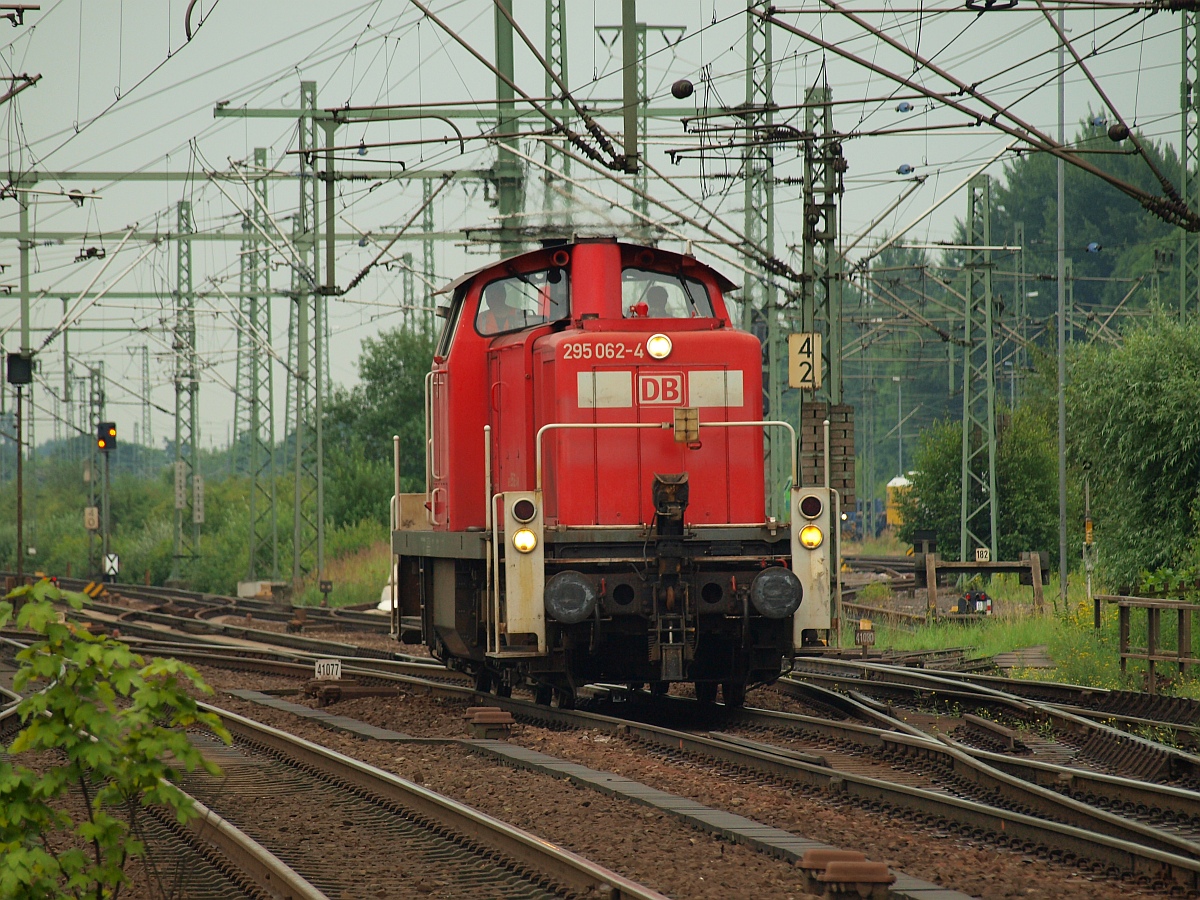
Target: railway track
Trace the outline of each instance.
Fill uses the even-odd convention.
[[[309,636],[314,633],[365,634],[384,636],[390,633],[389,616],[359,608],[288,605],[257,598],[241,598],[170,588],[113,583],[106,585],[102,599],[93,599],[88,607],[99,624],[107,624],[106,616],[120,619],[122,632],[152,637],[164,627],[191,633],[208,633],[251,640],[265,640],[267,635],[273,635],[275,644],[320,652],[337,652],[386,657],[392,652]],[[58,582],[63,589],[82,592],[94,583],[61,577]],[[401,623],[402,632],[419,634],[419,621],[405,618]],[[253,626],[267,623],[286,626],[284,632]],[[221,623],[212,620],[234,616],[244,623]]]
[[[986,803],[913,784],[912,772],[886,779],[854,771],[852,766],[840,768],[824,755],[785,747],[775,747],[708,730],[684,730],[663,727],[633,718],[543,707],[515,698],[492,698],[488,702],[512,713],[518,719],[551,727],[591,728],[689,758],[717,763],[732,773],[752,773],[787,783],[820,788],[835,798],[883,808],[958,833],[1062,859],[1085,861],[1098,870],[1112,873],[1129,872],[1152,883],[1171,884],[1188,889],[1200,889],[1200,848],[1183,838],[1151,828],[1128,827],[1118,817],[1069,798],[1054,798],[1015,777],[1008,777],[931,738],[897,732],[857,731],[860,745],[864,734],[872,734],[888,752],[915,759],[937,756],[952,758],[964,783],[980,785],[996,796]],[[758,711],[747,710],[731,715],[732,722],[759,715]],[[821,727],[846,728],[845,724],[826,720]]]
[[[904,772],[912,769],[915,761],[922,777],[929,774],[931,764],[952,791],[971,798],[1007,796],[1011,808],[1031,810],[1058,821],[1079,821],[1110,834],[1188,854],[1197,854],[1200,835],[1200,794],[1190,790],[1015,755],[1027,751],[1017,739],[1007,752],[982,749],[942,737],[929,746],[933,735],[841,695],[826,700],[829,706],[871,724],[859,724],[848,719],[841,724],[784,713],[750,710],[736,718],[749,729],[790,736],[799,735],[832,745],[835,752],[848,750],[856,759],[865,755],[863,748],[880,749],[884,758]],[[986,722],[977,726],[999,745],[1002,737],[1015,737],[1001,726]],[[997,772],[1020,780],[1021,784],[998,785]],[[1047,790],[1075,802],[1063,803],[1047,795]],[[895,738],[894,734],[907,734],[918,739],[917,743]],[[1081,803],[1101,812],[1081,811],[1074,803]],[[1126,828],[1131,820],[1147,827]]]
[[[952,831],[1060,858],[1083,860],[1097,871],[1132,873],[1144,882],[1200,890],[1200,795],[1175,785],[1026,759],[985,746],[953,746],[894,719],[884,703],[857,689],[880,687],[885,666],[869,673],[860,664],[810,659],[809,666],[853,671],[845,680],[859,696],[826,693],[821,701],[840,712],[843,721],[751,710],[725,717],[720,729],[689,727],[672,729],[639,720],[647,714],[631,715],[636,704],[611,704],[620,715],[552,709],[522,700],[484,695],[488,704],[505,708],[521,721],[558,727],[599,729],[664,753],[679,754],[768,779],[819,787],[840,801],[879,806],[915,820],[933,822]],[[418,687],[473,704],[481,698],[461,676],[427,662],[345,657],[342,672],[364,685]],[[188,646],[183,642],[137,641],[142,652],[176,655],[194,662],[308,679],[315,654],[296,650],[257,650]],[[989,680],[893,667],[886,670],[907,677],[909,693],[956,695],[962,700],[1015,703],[1038,709],[1053,706],[1010,696],[1002,699]],[[1174,759],[1171,749],[1133,740],[1134,756],[1164,754]],[[1105,733],[1121,733],[1054,707],[1055,715]],[[819,739],[807,746],[793,736],[815,730]],[[772,744],[762,739],[763,732],[785,736]],[[920,767],[934,772],[934,778],[913,775]],[[661,706],[649,716],[662,716]],[[1114,770],[1124,762],[1113,758]]]
[[[1141,725],[1180,727],[1183,734],[1195,734],[1200,725],[1200,700],[1136,691],[1114,690],[1053,682],[1008,678],[978,674],[946,672],[947,677],[1000,690],[1024,698],[1053,704],[1078,714]]]
[[[123,634],[130,634],[146,638],[160,638],[169,633],[184,635],[208,634],[218,637],[252,641],[330,656],[365,656],[386,659],[396,656],[392,651],[338,641],[309,637],[304,635],[256,628],[249,624],[218,623],[208,618],[180,615],[179,611],[163,612],[156,609],[131,609],[117,605],[93,602],[76,614],[79,618],[92,622],[98,627],[118,630]]]
[[[327,626],[385,634],[389,632],[389,622],[386,616],[356,608],[340,607],[319,607],[285,604],[258,598],[244,598],[172,588],[120,583],[105,584],[105,590],[117,595],[155,605],[174,605],[177,609],[194,611],[202,618],[224,615],[245,615],[248,611],[255,617],[266,621],[291,622],[302,612],[309,624],[316,627]],[[59,585],[65,590],[82,591],[91,583],[80,579],[60,578]]]
[[[892,575],[911,575],[915,570],[915,562],[912,556],[882,555],[875,556],[856,554],[848,554],[843,556],[843,563],[851,569],[856,571],[873,572]]]
[[[219,716],[235,739],[230,748],[199,731],[192,738],[225,771],[222,779],[189,775],[185,785],[205,802],[224,810],[250,833],[263,833],[278,853],[330,896],[360,896],[366,880],[379,880],[389,893],[414,889],[442,896],[539,898],[585,896],[663,900],[662,895],[549,842],[391,774],[328,749],[213,706],[204,707]]]
[[[608,715],[588,711],[551,709],[522,699],[480,695],[470,687],[380,671],[375,660],[344,660],[343,672],[362,682],[397,683],[460,699],[466,705],[482,701],[510,712],[520,721],[552,727],[596,729],[664,753],[677,754],[767,779],[826,790],[835,800],[879,807],[954,832],[1058,858],[1081,861],[1097,871],[1132,874],[1145,882],[1200,890],[1200,847],[1195,842],[1200,816],[1200,797],[1191,791],[1047,764],[1034,764],[977,748],[955,747],[896,721],[885,721],[886,714],[854,700],[825,698],[830,705],[857,703],[845,716],[875,718],[875,725],[747,709],[733,714],[675,698],[670,704],[676,715],[720,716],[720,730],[714,731],[711,721],[675,729],[644,720],[664,718],[664,704],[611,703]],[[774,732],[815,732],[822,741],[805,747],[793,741],[770,745],[758,735],[736,733],[739,727]],[[288,663],[298,678],[311,672],[302,662]],[[236,659],[229,664],[255,666],[269,661]],[[1129,805],[1144,810],[1139,818],[1128,816]]]
[[[383,771],[206,703],[235,738],[228,747],[203,728],[192,730],[193,743],[224,770],[220,778],[192,773],[182,782],[201,815],[183,829],[168,816],[152,810],[146,827],[157,871],[188,871],[184,884],[190,898],[289,897],[301,900],[358,895],[365,881],[376,878],[389,890],[404,886],[441,896],[539,898],[578,896],[663,900],[662,895],[551,843]],[[204,659],[207,664],[227,664],[296,677],[311,673],[311,665],[259,658],[219,657]],[[18,727],[15,707],[0,712],[0,737],[8,738]],[[390,873],[377,852],[382,838],[400,868]],[[305,827],[279,827],[279,821],[307,820]],[[14,652],[21,644],[6,638],[3,645]],[[192,648],[199,662],[206,648]],[[313,842],[314,833],[324,833],[325,839]]]

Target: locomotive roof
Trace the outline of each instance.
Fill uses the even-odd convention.
[[[492,262],[462,274],[435,292],[435,295],[452,292],[473,279],[481,273],[507,262],[550,250],[568,248],[587,243],[610,242],[636,248],[644,246],[615,240],[593,239],[581,239],[558,246],[527,251]],[[657,254],[672,257],[678,260],[688,260],[691,265],[707,269],[715,278],[720,289],[725,293],[735,289],[739,286],[716,269],[699,261],[694,257],[658,248],[650,248]]]

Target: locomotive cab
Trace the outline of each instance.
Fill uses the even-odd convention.
[[[819,609],[798,615],[805,598],[794,567],[791,529],[765,517],[764,440],[795,458],[795,438],[789,427],[762,421],[762,350],[757,338],[734,328],[722,296],[734,285],[690,256],[598,239],[527,253],[468,274],[450,285],[451,301],[426,387],[427,531],[395,530],[403,613],[421,616],[423,639],[437,657],[505,690],[528,679],[544,700],[552,689],[564,704],[587,681],[649,684],[661,691],[672,681],[692,681],[698,698],[712,700],[721,684],[726,703],[741,703],[747,684],[773,681],[789,663],[805,629],[824,626]]]

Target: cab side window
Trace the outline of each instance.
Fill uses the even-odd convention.
[[[558,320],[569,316],[569,280],[567,271],[557,267],[494,280],[484,286],[475,325],[481,335],[490,336],[518,330]]]
[[[466,293],[466,286],[461,286],[455,290],[449,309],[446,312],[446,320],[439,338],[436,351],[438,356],[447,357],[461,314]]]
[[[625,317],[672,318],[713,317],[712,304],[706,288],[699,280],[678,275],[651,271],[630,267],[622,270],[622,305]]]

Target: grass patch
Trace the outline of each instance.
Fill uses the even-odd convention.
[[[380,541],[326,562],[325,578],[333,582],[333,592],[330,596],[330,606],[343,606],[378,602],[384,585],[387,581],[390,562],[390,549],[387,541]],[[323,599],[315,579],[306,585],[296,602],[303,605],[318,606]]]
[[[1102,604],[1100,631],[1093,628],[1093,606],[1087,599],[1082,579],[1070,585],[1066,605],[1056,601],[1056,576],[1046,588],[1046,604],[1040,616],[1032,603],[1032,588],[1019,585],[1015,576],[998,576],[984,586],[1002,612],[987,619],[960,624],[944,621],[910,631],[876,623],[878,649],[937,650],[969,647],[971,659],[1045,644],[1057,667],[1049,670],[1013,670],[1012,677],[1052,680],[1100,688],[1146,690],[1146,664],[1130,661],[1127,674],[1121,675],[1118,651],[1118,616],[1116,606]],[[1175,678],[1163,692],[1200,699],[1200,672],[1193,671],[1180,678],[1173,663],[1159,663],[1158,674]],[[1162,616],[1162,647],[1175,648],[1177,636],[1176,616]],[[1131,630],[1131,645],[1145,646],[1146,617],[1135,613]],[[844,629],[843,646],[853,646],[853,620]],[[1193,657],[1200,635],[1193,634]]]
[[[866,538],[861,541],[844,541],[841,546],[841,552],[846,555],[881,556],[885,555],[904,556],[911,548],[910,544],[902,542],[889,530],[885,530],[878,538]]]

